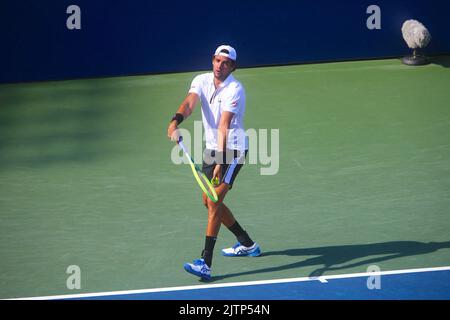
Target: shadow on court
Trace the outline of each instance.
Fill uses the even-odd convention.
[[[105,101],[105,97],[109,97],[113,94],[118,95],[116,87],[113,92],[110,88],[92,83],[80,81],[71,83],[65,82],[56,82],[29,84],[20,84],[9,86],[0,86],[0,170],[12,166],[42,167],[59,163],[91,161],[108,155],[111,151],[106,148],[107,142],[118,132],[117,127],[110,126],[115,112],[114,105]]]
[[[212,280],[220,280],[245,275],[274,272],[311,266],[320,266],[312,272],[309,277],[317,277],[323,275],[325,272],[368,265],[404,257],[427,254],[445,248],[450,248],[450,242],[433,242],[425,243],[413,241],[394,241],[390,242],[356,245],[328,246],[327,247],[307,248],[290,249],[279,251],[272,251],[263,253],[259,258],[275,256],[291,256],[295,257],[314,256],[314,257],[289,264],[224,275],[214,276]],[[361,261],[352,262],[354,259],[367,258]]]
[[[449,68],[450,66],[450,56],[434,56],[429,58],[430,63],[434,64],[439,65],[445,68]]]

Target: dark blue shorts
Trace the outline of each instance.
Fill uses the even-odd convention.
[[[237,175],[245,162],[248,150],[243,151],[226,149],[226,162],[221,165],[222,175],[222,179],[219,183],[225,183],[229,185],[231,190],[234,181]],[[214,169],[216,165],[215,150],[205,149],[203,155],[203,161],[202,170],[209,180],[212,180],[213,174]]]

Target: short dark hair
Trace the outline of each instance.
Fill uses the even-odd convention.
[[[231,59],[233,68],[232,72],[234,72],[237,68],[238,66],[237,61]]]

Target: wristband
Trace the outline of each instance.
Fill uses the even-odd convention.
[[[171,122],[174,120],[176,120],[177,121],[177,125],[181,124],[184,119],[184,117],[181,113],[177,113],[172,117]]]

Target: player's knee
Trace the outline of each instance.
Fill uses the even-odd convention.
[[[215,212],[217,211],[213,209],[217,209],[220,205],[222,201],[219,197],[219,201],[215,202],[208,198],[207,201],[207,208],[212,210],[211,211],[211,212]]]
[[[208,209],[208,211],[217,211],[214,209],[217,209],[222,203],[223,202],[227,192],[229,190],[229,186],[224,184],[221,184],[220,186],[216,188],[216,191],[218,196],[218,200],[215,202],[206,196],[206,194],[203,194],[203,200],[205,205]]]

